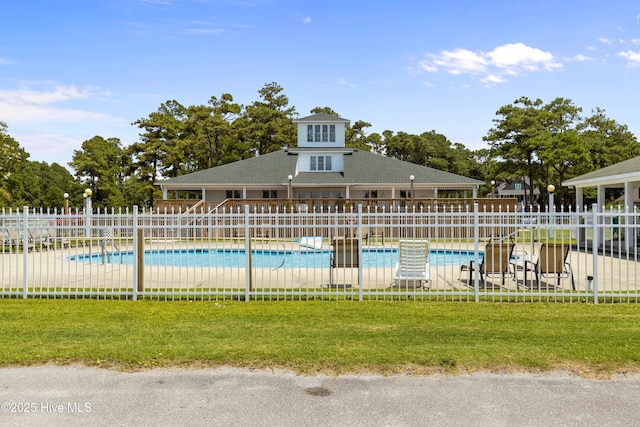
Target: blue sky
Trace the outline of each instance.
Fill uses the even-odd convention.
[[[3,3],[0,33],[0,120],[8,124],[8,131],[35,160],[66,165],[83,141],[96,135],[120,138],[125,146],[138,140],[138,128],[130,124],[156,110],[162,102],[174,99],[186,106],[206,103],[210,97],[230,92],[237,102],[247,105],[259,99],[258,91],[267,83],[278,82],[301,117],[317,106],[328,106],[350,121],[363,120],[371,123],[370,132],[401,131],[418,134],[432,129],[474,150],[485,146],[482,140],[492,126],[496,110],[523,96],[548,102],[557,97],[569,98],[588,115],[597,106],[640,138],[640,3],[633,1],[481,1],[334,0],[316,1],[266,0],[23,0]]]

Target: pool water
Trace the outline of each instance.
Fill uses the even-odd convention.
[[[247,264],[247,258],[245,249],[170,249],[166,250],[149,250],[144,252],[144,265],[152,266],[211,267],[244,268]],[[331,250],[253,250],[251,254],[251,265],[256,268],[324,268],[329,266]],[[364,248],[362,252],[361,267],[366,268],[383,268],[395,266],[399,258],[398,249]],[[475,258],[474,251],[459,250],[431,250],[429,256],[430,266],[459,265],[467,264]],[[134,265],[134,251],[110,252],[105,259],[105,263]],[[86,263],[103,264],[103,254],[84,254],[68,257],[73,261]],[[482,259],[483,254],[479,252],[478,257]]]

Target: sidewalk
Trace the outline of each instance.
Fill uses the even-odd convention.
[[[525,374],[477,374],[466,376],[383,377],[375,376],[299,376],[289,373],[226,368],[199,370],[156,370],[128,373],[93,368],[43,366],[37,367],[3,369],[0,378],[0,425],[28,426],[123,425],[207,426],[214,425],[257,426],[364,426],[368,425],[411,426],[435,425],[440,426],[543,426],[550,425],[573,426],[637,426],[640,414],[637,398],[640,393],[640,376],[623,377],[606,380],[583,379],[565,373]]]

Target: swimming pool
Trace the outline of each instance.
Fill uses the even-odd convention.
[[[244,268],[247,264],[246,250],[242,249],[202,248],[204,249],[186,249],[148,250],[144,252],[144,264],[150,266],[199,267],[215,267]],[[256,268],[324,268],[329,266],[331,250],[273,250],[252,250],[252,266]],[[363,248],[361,264],[362,268],[383,268],[395,266],[399,258],[397,249],[369,248]],[[474,252],[465,250],[431,250],[429,256],[430,266],[439,266],[468,264],[470,260],[474,259]],[[105,263],[133,265],[135,256],[133,251],[124,251],[107,254]],[[102,253],[70,256],[68,260],[85,263],[102,264],[103,258]],[[482,259],[481,251],[478,256]]]

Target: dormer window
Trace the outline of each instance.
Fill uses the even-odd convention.
[[[331,156],[310,156],[310,171],[328,171],[332,170]]]
[[[307,125],[307,142],[335,142],[336,138],[335,125],[321,125],[317,124],[315,125]]]

